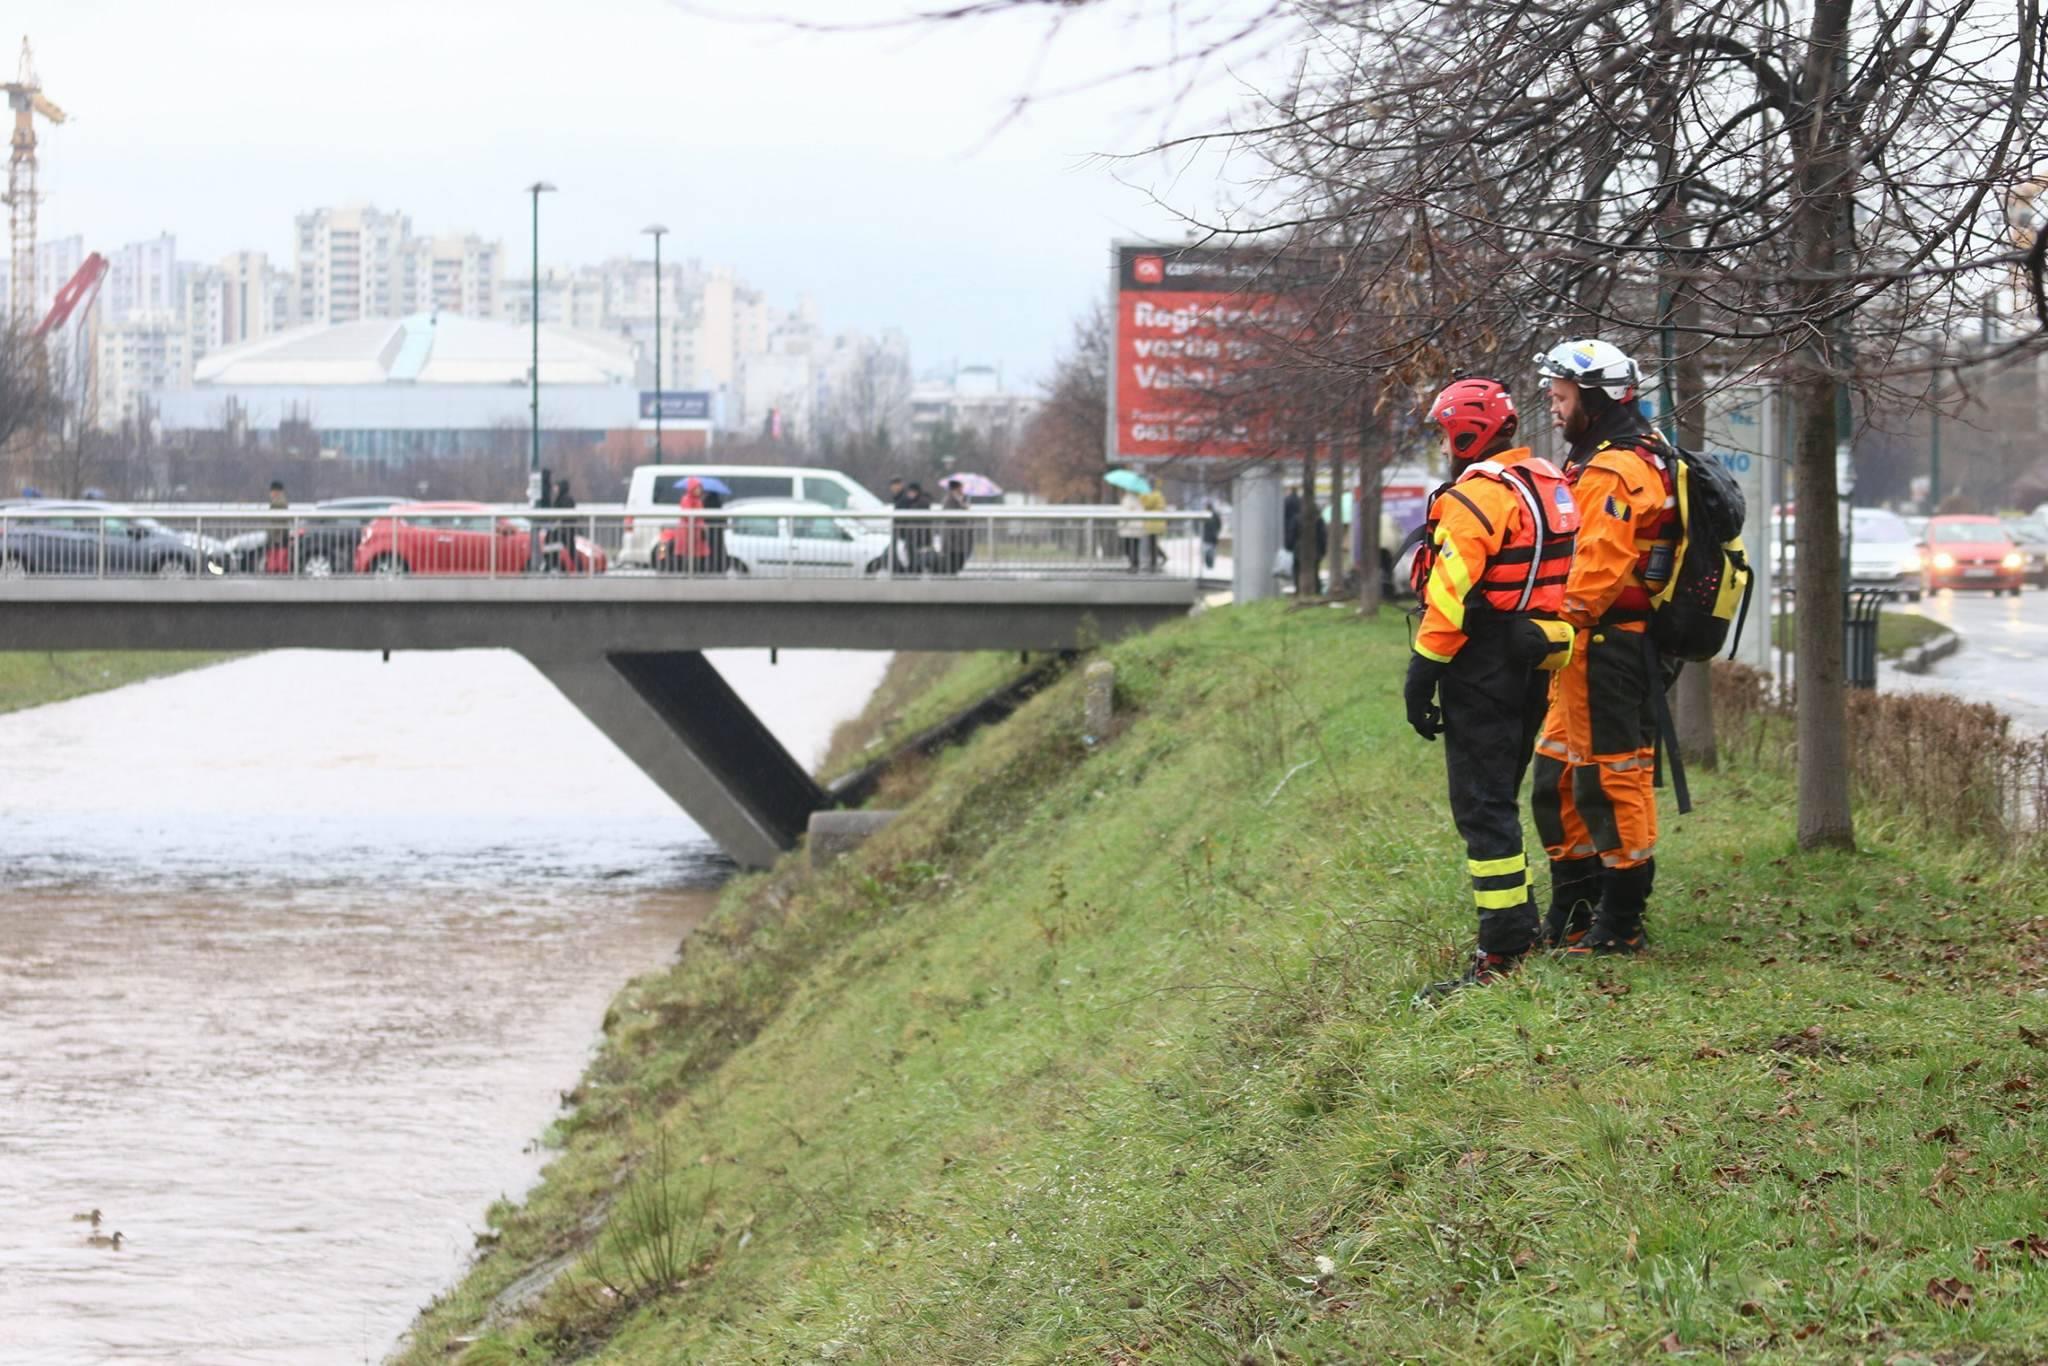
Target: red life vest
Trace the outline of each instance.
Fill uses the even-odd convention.
[[[1660,511],[1635,526],[1637,557],[1632,581],[1621,590],[1602,620],[1647,620],[1651,614],[1653,594],[1664,585],[1674,570],[1674,556],[1680,533],[1674,470],[1655,433],[1645,432],[1626,445],[1607,443],[1595,450],[1594,456],[1607,449],[1631,451],[1656,473],[1663,495]],[[1570,465],[1565,478],[1573,484],[1592,459]]]
[[[1485,519],[1457,490],[1455,485],[1477,477],[1495,480],[1516,495],[1524,514],[1490,559],[1467,599],[1503,614],[1552,617],[1560,612],[1580,518],[1565,475],[1546,459],[1532,456],[1506,467],[1492,461],[1477,461],[1431,497],[1429,515],[1411,572],[1411,584],[1421,599],[1436,557],[1437,507],[1442,497],[1456,497]]]

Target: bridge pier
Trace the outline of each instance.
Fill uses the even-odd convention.
[[[798,842],[812,813],[833,803],[698,651],[678,651],[601,654],[526,653],[527,659],[736,861],[748,867],[765,867]]]

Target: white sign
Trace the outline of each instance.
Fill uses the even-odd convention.
[[[1773,669],[1771,611],[1774,598],[1774,509],[1780,485],[1775,393],[1766,385],[1731,386],[1708,396],[1705,421],[1706,451],[1734,476],[1743,493],[1746,505],[1744,538],[1754,578],[1749,612],[1734,658],[1767,672]]]

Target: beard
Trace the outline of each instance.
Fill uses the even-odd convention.
[[[1565,418],[1561,428],[1562,433],[1567,440],[1575,442],[1584,437],[1592,428],[1594,419],[1583,399]]]

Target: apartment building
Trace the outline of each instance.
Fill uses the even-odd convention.
[[[295,290],[294,323],[338,323],[399,315],[411,310],[417,294],[418,257],[411,249],[410,219],[403,213],[386,213],[361,203],[297,214],[294,263]]]

